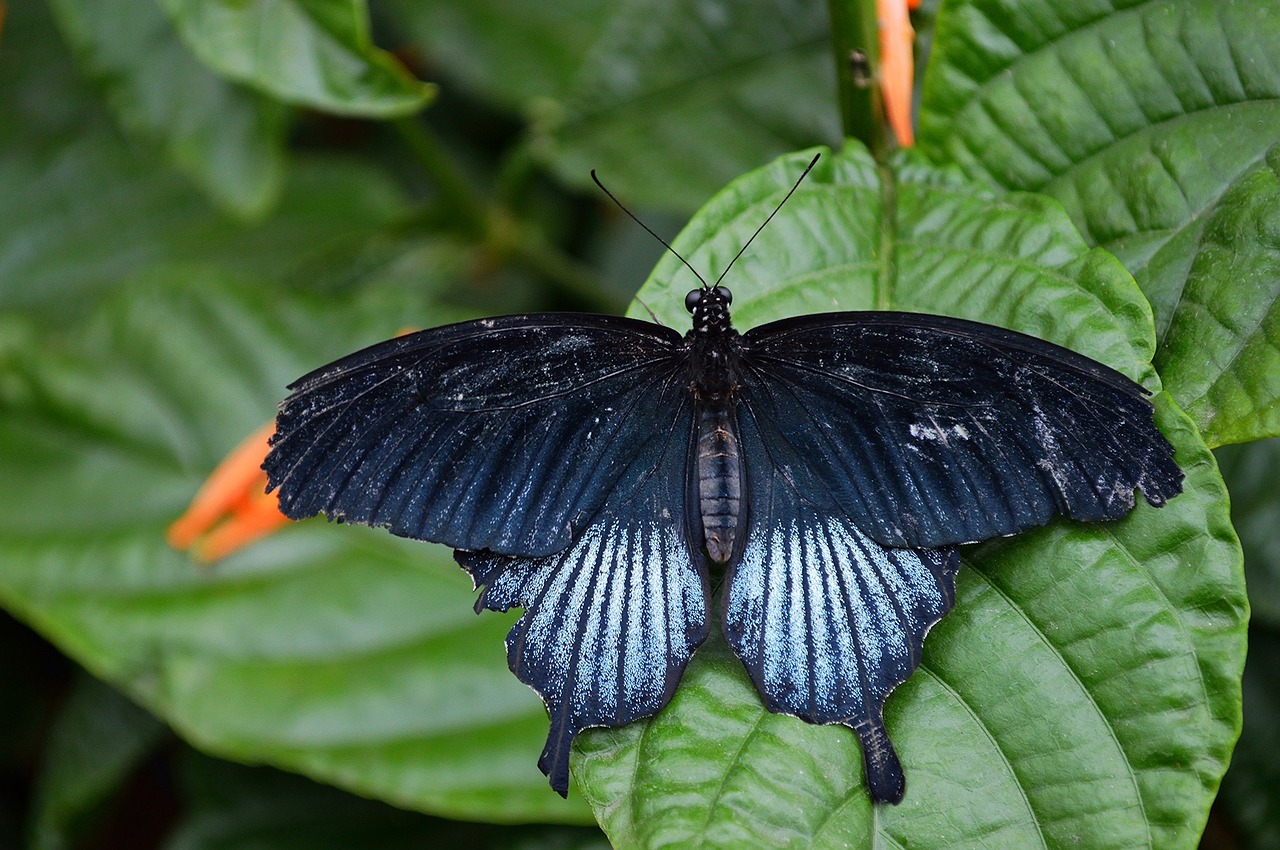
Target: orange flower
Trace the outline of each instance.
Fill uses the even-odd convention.
[[[200,489],[185,513],[168,528],[166,541],[176,550],[189,550],[198,563],[212,563],[291,522],[279,511],[277,495],[266,493],[267,477],[260,467],[269,449],[269,440],[276,430],[273,422],[256,431],[226,456]]]
[[[879,28],[881,56],[881,84],[887,119],[901,147],[909,147],[915,144],[911,117],[914,76],[913,44],[914,34],[908,15],[908,7],[913,9],[919,7],[919,0],[877,0],[877,17]]]

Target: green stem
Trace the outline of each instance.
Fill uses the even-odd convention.
[[[392,120],[391,125],[409,150],[432,178],[440,193],[442,204],[460,218],[460,229],[478,238],[486,238],[490,229],[490,213],[485,198],[466,178],[436,137],[415,116]]]
[[[607,312],[617,312],[620,306],[609,294],[608,288],[591,269],[554,247],[533,239],[525,238],[512,243],[511,257],[525,268],[542,276],[554,285],[560,293],[571,296],[587,308]]]
[[[464,175],[439,141],[422,122],[414,118],[403,118],[391,122],[395,131],[434,182],[440,194],[439,206],[448,211],[452,226],[499,256],[509,258],[515,263],[547,280],[557,292],[567,295],[592,308],[613,310],[616,306],[608,295],[608,290],[590,270],[554,246],[548,244],[504,209],[493,205]]]
[[[877,82],[880,68],[880,53],[875,0],[828,0],[832,29],[832,45],[838,84],[839,107],[845,136],[855,138],[867,145],[878,158],[887,148],[884,111]]]

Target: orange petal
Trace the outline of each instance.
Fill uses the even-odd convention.
[[[193,557],[200,563],[211,563],[222,559],[236,551],[290,523],[289,518],[279,512],[277,495],[263,492],[254,499],[240,508],[227,520],[215,528],[192,548]],[[266,478],[264,474],[261,489],[265,491]]]
[[[265,492],[266,478],[260,467],[269,449],[269,440],[274,432],[274,423],[269,423],[248,437],[221,462],[197,493],[187,511],[169,527],[166,536],[169,545],[178,550],[191,549],[198,539],[209,533],[221,519],[230,516],[232,521],[249,511],[279,514],[281,525],[285,521],[278,509],[278,503],[274,495],[267,497],[270,501],[265,504],[257,497]],[[255,526],[260,522],[254,519]]]
[[[879,27],[881,54],[881,84],[887,119],[901,147],[908,147],[915,144],[911,116],[914,70],[913,48],[914,34],[908,15],[908,3],[903,0],[877,0],[877,15]]]

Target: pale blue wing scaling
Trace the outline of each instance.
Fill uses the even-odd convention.
[[[862,746],[869,790],[878,802],[899,802],[905,787],[902,768],[884,727],[883,706],[890,692],[909,677],[920,663],[923,640],[930,627],[952,608],[959,557],[954,548],[912,549],[884,547],[854,526],[843,514],[824,511],[807,502],[784,468],[775,467],[746,405],[739,416],[751,501],[749,529],[741,556],[730,566],[724,601],[724,627],[727,641],[744,664],[769,709],[821,724],[843,724],[855,730]]]

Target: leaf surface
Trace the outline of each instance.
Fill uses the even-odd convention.
[[[195,181],[210,197],[231,211],[247,218],[263,214],[278,197],[284,177],[285,112],[280,105],[230,82],[208,70],[189,53],[160,9],[153,2],[58,0],[53,5],[63,31],[86,73],[99,84],[118,122],[146,143],[157,143],[173,163]]]
[[[627,0],[620,2],[574,0],[573,4],[487,1],[463,4],[442,0],[399,0],[392,6],[412,36],[434,54],[457,59],[459,72],[470,85],[499,102],[520,108],[531,121],[530,152],[567,183],[591,190],[591,170],[630,205],[689,213],[729,180],[789,150],[820,142],[835,143],[840,135],[827,17],[823,6],[791,0]]]
[[[415,79],[393,56],[372,46],[366,2],[361,0],[159,0],[188,45],[212,70],[287,102],[343,115],[385,118],[410,114],[422,108],[434,94],[434,88]]]

